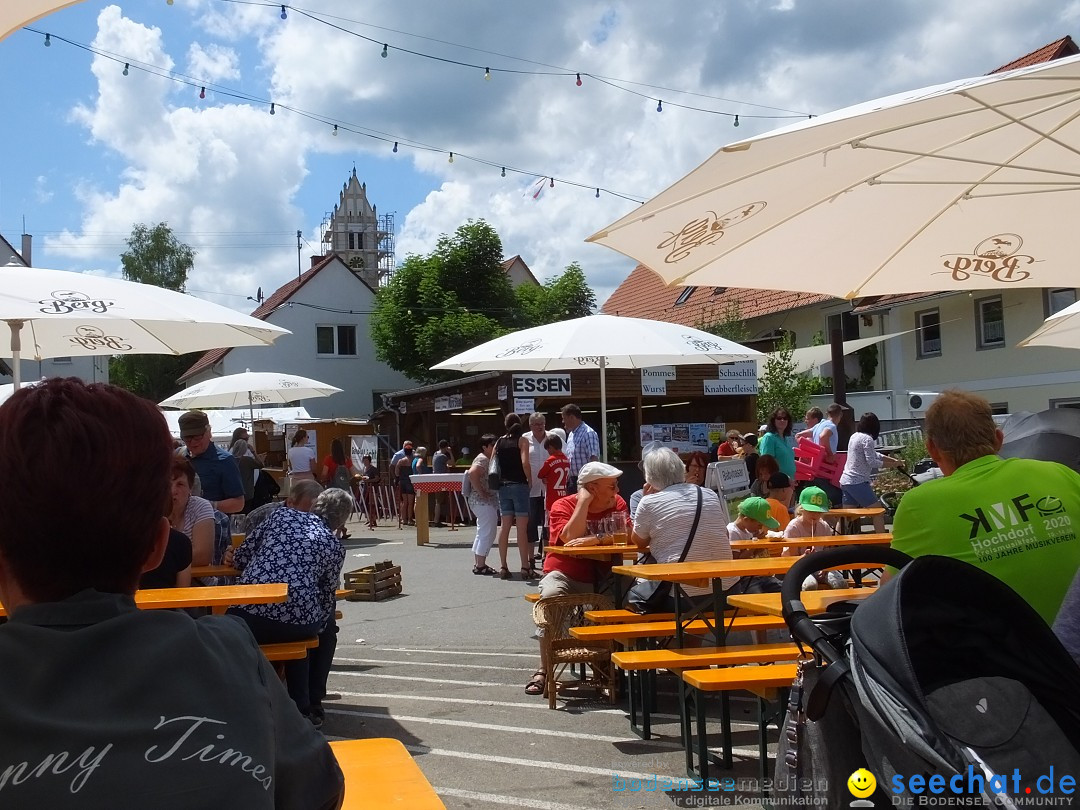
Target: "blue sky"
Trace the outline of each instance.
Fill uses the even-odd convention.
[[[7,115],[0,166],[0,232],[17,246],[23,227],[35,237],[35,265],[114,273],[133,223],[166,221],[198,252],[190,290],[243,310],[259,285],[268,293],[296,273],[295,231],[305,234],[304,259],[318,248],[319,225],[355,165],[380,213],[396,212],[398,256],[429,250],[437,238],[471,218],[485,218],[499,230],[507,255],[519,254],[543,278],[578,260],[602,300],[631,269],[627,260],[583,238],[635,207],[606,188],[644,199],[660,191],[724,144],[786,123],[752,116],[790,111],[819,113],[900,90],[981,74],[1064,35],[1077,33],[1080,3],[1051,0],[943,0],[937,3],[899,0],[887,4],[838,0],[665,4],[557,0],[537,5],[481,2],[310,0],[280,19],[280,8],[213,0],[143,0],[121,4],[88,0],[38,21],[33,28],[113,53],[120,64],[24,30],[0,42],[0,96]],[[496,167],[400,148],[346,131],[360,127],[494,162]],[[134,68],[122,76],[127,60],[187,74],[208,85],[207,95]],[[333,138],[328,124],[222,95],[213,86],[304,110],[344,128]],[[558,179],[533,201],[534,176],[498,173],[502,164]],[[409,54],[401,48],[493,68],[494,75]],[[580,88],[572,77],[510,74],[500,70],[563,70],[585,73]],[[741,115],[738,130],[729,116],[678,108],[677,103]],[[303,12],[375,40],[374,44],[314,20]],[[621,92],[588,74],[623,80]],[[391,44],[389,56],[382,59],[378,42]],[[563,178],[591,187],[573,189]]]

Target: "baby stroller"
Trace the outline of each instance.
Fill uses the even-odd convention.
[[[1080,773],[1080,670],[1039,615],[1008,586],[978,568],[952,558],[928,556],[913,560],[892,548],[822,550],[799,560],[785,577],[782,594],[783,614],[796,641],[812,650],[792,688],[776,761],[774,788],[789,803],[819,802],[828,807],[885,807],[921,804],[1014,807],[1031,803],[1031,797],[1061,796],[1060,776]],[[822,617],[809,618],[799,598],[799,583],[818,570],[869,562],[895,566],[901,571],[864,602],[835,605]],[[876,778],[876,790],[849,789],[848,778],[862,767]]]

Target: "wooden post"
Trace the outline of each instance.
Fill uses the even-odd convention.
[[[419,546],[425,545],[429,540],[429,497],[427,492],[416,491],[415,500],[414,514],[416,533],[416,544]]]
[[[830,336],[832,374],[833,384],[833,401],[842,406],[843,412],[840,423],[837,427],[838,451],[846,451],[849,439],[855,428],[855,422],[852,408],[848,405],[846,395],[846,375],[842,331],[838,329],[833,329]]]

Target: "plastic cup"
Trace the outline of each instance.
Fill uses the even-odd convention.
[[[240,546],[246,537],[247,529],[247,519],[245,515],[230,515],[231,545],[235,548]]]

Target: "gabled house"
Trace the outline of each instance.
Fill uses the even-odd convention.
[[[656,319],[702,327],[733,319],[745,323],[751,337],[743,343],[767,352],[782,333],[789,333],[800,349],[840,328],[845,340],[908,332],[880,343],[872,371],[860,367],[858,358],[846,358],[847,377],[867,376],[874,391],[891,391],[891,414],[879,406],[878,416],[898,420],[921,417],[936,392],[952,386],[978,392],[993,404],[996,412],[1037,411],[1052,407],[1080,407],[1080,356],[1073,350],[1046,348],[1017,348],[1016,344],[1038,327],[1047,316],[1078,300],[1076,288],[889,295],[850,301],[809,293],[736,288],[667,286],[651,269],[639,264],[601,307],[603,313]],[[1001,72],[1080,53],[1071,37],[1064,37],[992,72]]]
[[[180,377],[181,384],[192,385],[205,379],[246,371],[276,371],[309,377],[344,389],[331,397],[306,400],[302,403],[313,417],[364,417],[382,406],[381,394],[416,385],[414,381],[375,358],[370,336],[370,320],[375,301],[375,291],[336,254],[314,258],[309,269],[274,292],[251,315],[291,331],[270,346],[217,349],[207,352]]]
[[[20,375],[24,382],[39,380],[44,377],[77,377],[87,382],[109,382],[109,356],[71,357],[58,357],[39,360],[24,357],[20,361]],[[32,268],[32,235],[22,234],[21,249],[17,250],[7,239],[0,235],[0,266],[11,265]],[[10,358],[8,328],[4,325],[0,332],[0,357]],[[12,370],[7,360],[0,360],[0,383],[12,383]],[[26,350],[24,337],[24,355]]]

